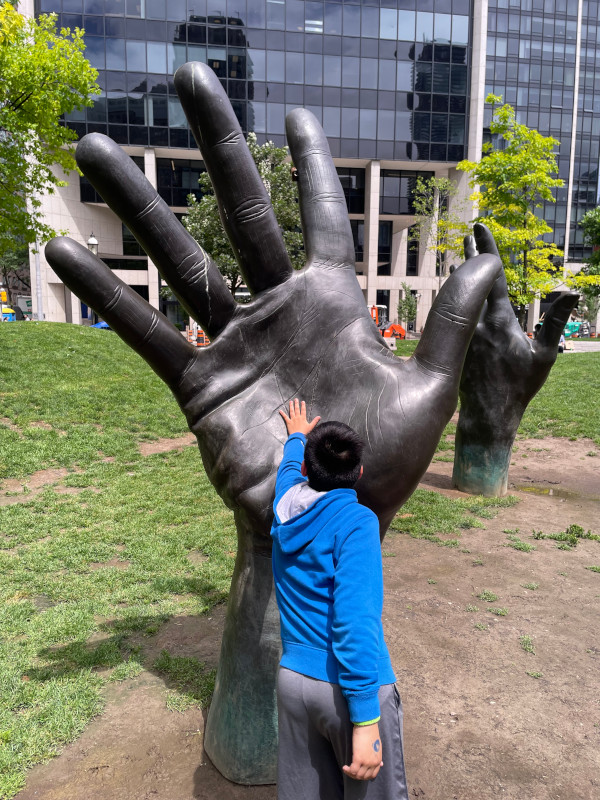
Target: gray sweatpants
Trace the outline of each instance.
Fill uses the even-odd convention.
[[[280,666],[277,685],[279,739],[278,760],[278,800],[408,800],[402,745],[402,708],[399,694],[394,684],[381,686],[379,692],[381,715],[379,727],[382,744],[382,760],[384,764],[374,781],[357,781],[346,776],[342,770],[342,765],[350,765],[352,761],[352,724],[350,720],[346,701],[337,685],[313,679]]]

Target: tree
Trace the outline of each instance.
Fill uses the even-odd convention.
[[[276,147],[271,141],[259,146],[255,133],[249,133],[247,139],[248,147],[268,193],[293,266],[298,269],[304,265],[305,259],[296,184],[292,181],[287,147]],[[208,173],[204,173],[199,180],[203,195],[199,202],[194,195],[188,195],[188,213],[183,219],[184,225],[191,234],[212,257],[218,265],[234,296],[244,282],[229,241],[222,225],[217,202]]]
[[[398,320],[407,324],[416,318],[417,310],[417,300],[416,295],[412,294],[410,286],[406,283],[401,284],[402,289],[401,296],[397,308],[398,316]]]
[[[97,73],[84,58],[83,30],[56,29],[57,14],[41,15],[37,20],[20,14],[8,1],[0,4],[0,159],[0,253],[14,248],[15,240],[27,244],[46,240],[56,233],[45,223],[41,209],[41,195],[54,193],[57,187],[67,185],[53,170],[55,164],[66,174],[77,168],[70,143],[77,138],[75,133],[61,123],[61,115],[93,104],[92,95],[100,92],[96,84]]]
[[[445,177],[433,177],[426,179],[418,177],[412,199],[415,222],[409,235],[413,240],[417,240],[436,255],[436,274],[441,280],[446,275],[449,258],[453,256],[461,257],[463,253],[463,239],[471,230],[460,215],[462,208],[457,202],[456,196],[459,189],[455,182]]]
[[[600,308],[600,207],[596,207],[585,214],[579,223],[584,232],[584,242],[593,247],[593,252],[580,272],[589,279],[588,283],[578,287],[582,294],[586,308],[585,315],[590,324],[595,324]]]
[[[17,247],[11,251],[7,249],[0,254],[0,274],[3,284],[6,288],[8,297],[7,298],[9,305],[16,302],[16,295],[20,293],[30,293],[31,289],[29,269],[29,261],[27,247]]]
[[[483,145],[484,157],[478,162],[464,160],[457,165],[458,169],[471,174],[470,186],[478,188],[472,197],[479,207],[480,215],[476,221],[485,222],[495,238],[505,269],[510,300],[518,309],[518,317],[523,328],[526,320],[526,306],[536,298],[547,294],[563,281],[562,252],[554,243],[542,239],[554,231],[539,214],[545,202],[555,202],[554,190],[563,185],[562,179],[553,176],[557,171],[555,148],[560,144],[555,138],[543,136],[537,131],[517,122],[514,109],[507,104],[494,108],[503,98],[489,94],[485,101],[493,106],[493,115],[490,129],[494,140]],[[575,287],[579,282],[576,276],[569,275],[566,282]]]

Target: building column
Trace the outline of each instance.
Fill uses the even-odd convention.
[[[527,332],[533,332],[536,324],[539,320],[540,312],[540,298],[535,298],[529,305],[527,317]]]
[[[567,199],[565,229],[563,267],[563,277],[565,277],[569,271],[567,266],[570,241],[571,227],[571,220],[572,198],[576,152],[579,98],[580,69],[581,53],[581,44],[583,0],[578,0],[578,9],[576,43],[574,86],[572,127],[571,132],[571,147],[569,161],[569,175],[567,183]]]
[[[364,254],[365,272],[367,279],[367,303],[369,307],[376,303],[377,289],[377,272],[379,225],[380,181],[380,161],[370,161],[365,170],[365,212],[364,235]]]
[[[148,258],[148,286],[149,304],[156,309],[160,309],[160,297],[159,293],[160,287],[160,276],[155,264]],[[153,188],[157,190],[157,179],[156,156],[154,149],[150,148],[146,148],[144,152],[144,168],[145,176]]]
[[[486,54],[487,46],[488,0],[474,0],[474,5],[472,35],[472,63],[470,79],[470,99],[468,121],[467,158],[472,161],[478,162],[482,155],[485,101]],[[458,191],[454,201],[462,210],[461,215],[465,221],[471,221],[478,213],[478,209],[470,199],[473,190],[469,185],[469,174],[450,169],[447,176],[456,183]]]

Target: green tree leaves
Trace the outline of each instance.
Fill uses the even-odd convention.
[[[412,294],[410,286],[404,282],[401,285],[402,288],[401,297],[398,303],[397,310],[399,321],[404,322],[408,325],[409,322],[416,318],[417,310],[417,300],[416,296]]]
[[[490,127],[494,140],[483,145],[484,156],[479,162],[461,161],[456,168],[471,174],[470,186],[477,188],[472,198],[478,205],[480,214],[476,221],[484,221],[494,236],[505,268],[511,302],[523,308],[527,304],[553,290],[563,280],[562,263],[562,251],[553,243],[545,241],[541,238],[554,232],[537,211],[543,208],[544,202],[555,202],[554,190],[564,185],[562,179],[553,177],[557,172],[555,148],[560,144],[555,138],[543,136],[537,131],[517,122],[514,109],[506,103],[495,110]],[[495,105],[502,101],[501,97],[488,95],[486,102]]]
[[[600,206],[585,213],[580,222],[584,232],[584,242],[594,248],[592,254],[580,273],[587,278],[588,282],[578,287],[581,291],[584,297],[586,308],[585,315],[592,325],[596,321],[600,308]]]
[[[425,247],[435,253],[437,274],[441,277],[446,274],[447,261],[450,256],[458,256],[462,261],[463,249],[463,237],[471,233],[471,227],[464,222],[461,214],[462,208],[456,197],[458,190],[456,183],[446,177],[433,177],[425,179],[418,177],[412,198],[415,220],[411,237],[419,241]]]
[[[76,168],[73,151],[69,145],[77,135],[59,121],[63,114],[93,104],[92,96],[100,91],[96,84],[97,73],[84,58],[83,30],[56,29],[56,14],[41,15],[37,20],[23,16],[7,1],[0,5],[0,157],[0,253],[13,249],[16,239],[28,245],[38,239],[43,242],[56,233],[44,220],[41,210],[41,195],[54,193],[57,187],[66,185],[63,176]]]

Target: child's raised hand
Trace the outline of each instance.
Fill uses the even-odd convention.
[[[352,765],[342,767],[343,771],[347,776],[356,780],[374,780],[383,764],[381,759],[382,751],[378,723],[366,726],[355,726],[353,730],[352,751]]]
[[[308,421],[306,414],[306,405],[304,401],[300,402],[297,398],[289,403],[289,416],[282,410],[279,411],[285,422],[288,434],[299,433],[306,435],[312,431],[321,419],[320,415],[316,417],[311,421]]]

